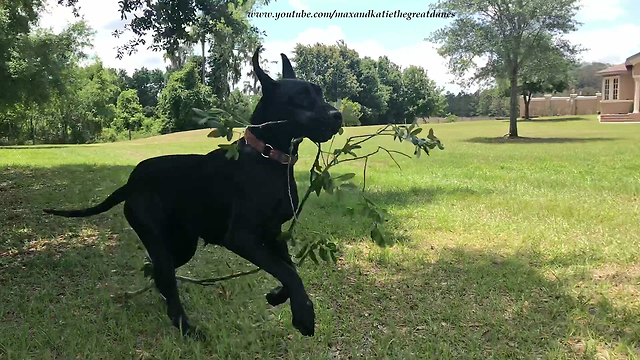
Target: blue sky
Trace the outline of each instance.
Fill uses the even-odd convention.
[[[311,44],[318,42],[332,44],[341,39],[362,56],[376,57],[385,55],[402,67],[416,65],[424,67],[439,86],[454,92],[460,90],[458,86],[450,83],[455,79],[447,72],[446,60],[437,55],[435,45],[423,40],[432,32],[446,25],[449,20],[429,18],[415,18],[411,20],[400,18],[363,18],[306,19],[284,18],[279,20],[267,19],[253,19],[252,22],[267,33],[265,40],[265,56],[270,60],[279,60],[279,53],[291,54],[296,43]],[[640,0],[579,0],[582,7],[577,17],[583,24],[579,30],[567,36],[569,40],[588,49],[582,53],[582,60],[620,63],[627,57],[640,51],[640,21],[636,19],[640,13]],[[103,60],[107,66],[125,69],[130,72],[143,66],[150,68],[161,68],[165,66],[162,55],[143,49],[133,56],[120,60],[115,59],[115,47],[124,41],[111,37],[111,32],[120,25],[117,0],[80,0],[81,13],[97,32],[93,52]],[[427,11],[430,1],[410,0],[379,1],[349,0],[278,0],[258,10],[274,12],[297,10],[315,11],[364,11],[399,10],[409,12]],[[69,10],[51,4],[49,13],[43,17],[41,25],[59,30],[74,19]],[[269,70],[277,72],[279,65],[274,64]]]

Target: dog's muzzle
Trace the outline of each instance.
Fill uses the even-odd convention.
[[[314,123],[314,130],[312,134],[308,136],[310,140],[321,143],[330,140],[339,131],[342,126],[342,114],[338,111],[333,108],[326,113],[327,115]]]

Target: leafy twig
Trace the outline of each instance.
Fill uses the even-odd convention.
[[[315,192],[318,197],[323,190],[330,194],[339,193],[343,190],[357,189],[354,184],[347,182],[356,175],[351,173],[333,177],[329,170],[342,163],[360,160],[364,159],[361,215],[368,217],[373,221],[373,228],[371,232],[371,237],[378,245],[383,246],[388,244],[380,228],[385,221],[385,211],[381,209],[365,195],[366,189],[366,172],[369,158],[384,150],[401,171],[401,166],[395,158],[394,154],[412,158],[403,152],[379,146],[373,151],[360,156],[356,153],[364,143],[379,136],[393,136],[395,140],[412,142],[415,149],[414,154],[419,158],[422,152],[429,154],[429,150],[436,148],[445,149],[431,128],[426,138],[416,137],[423,130],[415,122],[409,126],[405,125],[387,124],[373,133],[353,136],[348,137],[342,148],[333,149],[335,137],[331,141],[328,152],[322,151],[321,145],[316,143],[318,150],[313,164],[309,172],[309,186],[300,200],[299,205],[295,207],[291,191],[290,176],[288,175],[288,189],[292,210],[294,215],[287,230],[281,234],[279,240],[289,242],[295,247],[296,243],[294,235],[295,228],[300,221],[300,215],[311,194]],[[219,109],[214,109],[207,112],[195,109],[196,115],[202,118],[202,123],[206,122],[216,127],[215,137],[221,137],[226,136],[229,141],[234,128],[239,124],[246,126],[264,126],[281,122],[272,122],[259,125],[251,125],[245,120]],[[330,240],[321,236],[320,238],[303,242],[299,251],[296,256],[299,265],[308,257],[317,263],[317,258],[336,261],[337,245]],[[227,157],[238,158],[237,144],[228,144],[219,146],[227,150]],[[294,138],[291,145],[291,150],[302,140]],[[347,208],[348,212],[355,213],[355,209]],[[350,158],[341,158],[348,155]],[[210,119],[215,117],[218,121]],[[292,171],[289,166],[288,172]],[[315,235],[310,232],[309,236]]]

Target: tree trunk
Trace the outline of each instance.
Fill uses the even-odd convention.
[[[529,107],[530,103],[531,95],[530,93],[528,94],[524,92],[523,91],[522,97],[523,95],[523,101],[525,109],[524,110],[524,119],[529,121],[530,117]]]
[[[62,134],[62,138],[63,144],[66,144],[67,142],[67,133],[68,127],[66,121],[63,120]]]
[[[206,64],[205,45],[205,37],[203,36],[201,40],[202,60],[203,58],[202,71],[202,84],[205,85],[205,76]]]
[[[35,131],[33,119],[33,115],[30,116],[31,135],[32,141],[32,145],[35,145],[36,142],[35,137]]]
[[[517,138],[518,136],[517,126],[518,110],[518,100],[519,96],[518,93],[517,76],[516,71],[511,70],[510,83],[510,124],[508,138]]]

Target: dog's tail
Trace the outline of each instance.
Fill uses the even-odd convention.
[[[102,213],[107,211],[125,200],[129,194],[127,183],[125,185],[116,190],[100,204],[90,208],[78,210],[65,210],[43,209],[44,213],[66,217],[86,217]]]

